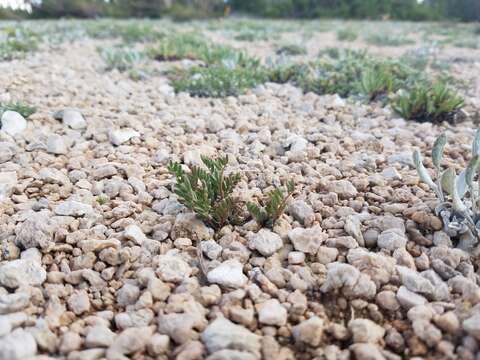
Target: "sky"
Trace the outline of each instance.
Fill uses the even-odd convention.
[[[21,0],[0,0],[0,6],[5,7],[10,7],[14,9],[23,8],[25,8],[24,2]]]

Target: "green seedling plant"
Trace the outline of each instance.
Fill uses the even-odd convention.
[[[268,194],[265,200],[260,202],[260,206],[251,202],[247,203],[247,208],[250,214],[260,226],[274,227],[276,221],[281,217],[285,210],[288,200],[292,195],[295,189],[294,182],[291,180],[286,183],[286,193],[280,188],[275,189]]]
[[[239,173],[225,174],[225,168],[228,162],[228,156],[213,158],[209,158],[202,155],[201,159],[206,169],[196,166],[192,166],[189,172],[185,171],[180,163],[171,162],[168,167],[169,171],[176,176],[176,182],[174,191],[178,198],[179,202],[191,210],[203,221],[209,226],[215,229],[219,229],[228,224],[239,224],[239,207],[237,201],[232,195],[234,189],[241,179]]]
[[[443,222],[445,231],[451,236],[461,236],[463,242],[462,247],[469,248],[480,239],[479,233],[480,229],[480,185],[478,175],[480,164],[480,130],[477,130],[472,145],[472,157],[467,167],[458,176],[453,168],[443,169],[441,164],[445,146],[447,142],[447,138],[445,134],[436,139],[432,151],[432,160],[435,170],[436,181],[434,182],[429,173],[423,164],[421,156],[418,150],[413,153],[413,160],[419,176],[421,180],[431,188],[438,198],[438,204],[435,209],[435,213],[440,216]]]
[[[386,67],[380,66],[381,67],[369,69],[363,73],[360,84],[360,89],[363,94],[367,97],[369,101],[374,101],[383,98],[387,95],[393,90],[394,86],[394,79],[392,74]]]
[[[410,91],[400,91],[397,97],[393,100],[392,107],[397,113],[406,119],[422,122],[430,121],[436,123],[444,121],[448,121],[453,122],[464,104],[464,99],[444,83],[444,82],[438,81],[433,84],[422,82],[417,83]]]
[[[10,102],[6,103],[0,103],[0,117],[4,112],[9,111],[14,111],[20,113],[24,118],[28,118],[36,112],[36,108],[24,102]]]

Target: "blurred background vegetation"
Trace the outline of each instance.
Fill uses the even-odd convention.
[[[370,19],[386,19],[419,21],[432,20],[480,21],[480,0],[324,0],[164,0],[27,0],[23,1],[31,6],[32,12],[16,11],[0,8],[0,18],[48,18],[71,17],[87,18],[98,17],[146,17],[155,18],[167,16],[179,21],[184,20],[225,16],[227,13],[273,18],[323,18]]]

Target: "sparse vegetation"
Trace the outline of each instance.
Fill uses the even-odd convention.
[[[23,57],[26,53],[37,50],[39,43],[39,37],[33,32],[21,27],[8,27],[0,30],[0,60],[10,60]]]
[[[264,83],[267,79],[267,74],[261,69],[250,67],[215,65],[207,67],[195,67],[181,73],[179,77],[173,79],[173,85],[176,92],[187,92],[194,96],[205,97],[219,97],[236,96],[242,94],[248,89],[252,88],[259,84]]]
[[[378,46],[399,46],[412,44],[416,43],[414,41],[403,36],[393,34],[383,33],[377,33],[371,34],[366,38],[367,43]]]
[[[28,118],[36,112],[36,108],[24,102],[9,102],[7,103],[0,103],[0,116],[6,111],[14,111],[20,113],[24,118]]]
[[[303,46],[296,44],[287,44],[280,46],[276,51],[277,54],[280,55],[294,56],[299,55],[303,55],[307,54],[307,49]]]
[[[234,189],[241,179],[239,174],[233,173],[229,175],[225,174],[225,168],[228,163],[228,156],[215,158],[202,157],[202,161],[206,168],[206,170],[197,166],[192,166],[189,172],[185,171],[180,163],[170,163],[168,168],[171,173],[175,175],[176,181],[174,190],[177,195],[180,202],[188,208],[197,214],[199,218],[214,229],[219,229],[228,224],[237,224],[240,220],[240,210],[237,201],[232,194]]]
[[[281,217],[285,210],[287,204],[287,200],[291,197],[295,189],[294,181],[288,181],[286,185],[286,194],[281,188],[276,188],[267,194],[266,199],[260,201],[260,205],[251,202],[247,203],[247,208],[250,214],[257,222],[261,226],[273,227],[276,221]]]
[[[431,84],[424,82],[418,82],[409,90],[400,92],[393,101],[392,106],[397,113],[406,119],[414,120],[422,122],[428,121],[432,122],[451,121],[455,121],[455,116],[464,104],[463,98],[441,81]]]
[[[121,72],[128,71],[132,70],[136,65],[142,61],[143,55],[138,51],[132,49],[122,48],[107,48],[105,49],[100,49],[100,54],[106,65],[105,69],[108,71],[114,70],[115,69]]]
[[[363,94],[365,94],[370,101],[376,100],[389,94],[393,90],[394,86],[394,79],[392,74],[390,70],[387,66],[377,66],[379,67],[368,69],[362,74],[362,78],[360,84],[360,89]]]
[[[337,31],[337,38],[339,41],[343,41],[350,42],[355,41],[358,37],[358,35],[356,31],[350,28],[345,28]]]

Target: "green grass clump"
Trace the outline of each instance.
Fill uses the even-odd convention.
[[[455,116],[464,104],[463,98],[450,88],[443,82],[438,82],[431,84],[424,82],[420,82],[407,91],[401,91],[393,101],[392,108],[400,115],[406,119],[422,122],[430,122],[455,121]]]
[[[146,23],[136,23],[130,23],[123,26],[119,26],[117,30],[117,35],[120,36],[123,41],[127,43],[148,42],[154,41],[157,39],[161,38],[166,35],[154,28],[152,24]]]
[[[416,42],[406,37],[398,35],[383,33],[370,34],[366,39],[367,43],[378,46],[399,46],[413,44]]]
[[[295,56],[298,55],[306,55],[307,51],[305,47],[301,45],[295,44],[286,44],[281,46],[276,50],[276,54],[279,55]]]
[[[105,71],[117,70],[122,73],[124,72],[128,73],[129,78],[136,81],[146,78],[146,73],[142,70],[141,65],[144,59],[144,55],[137,50],[125,48],[107,48],[105,49],[99,49],[100,54],[105,63]]]
[[[386,96],[391,93],[394,88],[394,77],[388,66],[380,66],[378,67],[369,69],[363,73],[360,83],[360,88],[361,92],[367,96],[368,100],[372,101],[377,100]]]
[[[358,37],[358,36],[357,32],[352,29],[348,28],[346,28],[338,30],[336,35],[338,40],[341,41],[351,42],[356,40]]]
[[[38,49],[39,41],[39,37],[32,31],[22,28],[7,27],[1,30],[0,35],[0,60],[10,60],[24,57],[26,53],[34,51]]]
[[[178,197],[179,202],[196,213],[198,217],[208,225],[215,229],[219,229],[228,224],[238,224],[240,221],[240,209],[236,200],[232,195],[234,189],[240,181],[240,175],[236,173],[225,175],[225,168],[228,162],[228,156],[213,159],[202,156],[202,161],[206,169],[196,166],[192,166],[189,172],[185,172],[180,163],[170,163],[168,167],[169,171],[176,176],[175,193]]]
[[[22,102],[10,102],[6,103],[0,103],[0,117],[4,112],[9,111],[14,111],[20,113],[24,118],[28,118],[29,117],[36,112],[36,108],[26,103]]]
[[[351,50],[346,50],[339,53],[333,53],[334,57],[324,56],[312,64],[310,75],[300,84],[304,91],[310,91],[319,94],[338,94],[344,98],[357,93],[358,85],[364,71],[371,66],[371,61],[366,52],[355,51]]]
[[[419,75],[417,71],[395,60],[375,58],[369,55],[364,51],[344,50],[326,50],[321,53],[320,59],[310,65],[310,70],[308,75],[303,77],[299,85],[306,91],[310,91],[320,95],[327,94],[337,94],[343,97],[358,96],[366,97],[371,100],[376,100],[380,96],[386,95],[403,87],[408,87]]]
[[[308,75],[310,70],[308,65],[304,64],[294,63],[287,63],[285,64],[273,64],[269,67],[268,72],[268,77],[269,81],[282,84],[290,82],[296,84],[301,84]]]
[[[264,201],[261,201],[260,205],[251,202],[247,203],[247,208],[250,214],[260,226],[274,227],[275,223],[282,215],[284,213],[287,201],[294,191],[294,181],[289,181],[286,186],[287,192],[285,193],[282,189],[278,188],[275,189],[269,193]]]
[[[206,97],[218,97],[237,96],[244,93],[248,89],[252,88],[266,81],[268,76],[263,69],[237,66],[232,67],[223,65],[214,65],[207,67],[195,67],[181,73],[179,77],[173,79],[172,83],[176,92],[188,92],[191,96]]]
[[[252,42],[257,41],[268,41],[270,38],[269,34],[265,31],[258,30],[256,31],[247,31],[241,32],[238,34],[234,36],[234,39],[238,41]]]
[[[128,71],[134,69],[136,65],[140,63],[143,59],[143,55],[139,52],[135,50],[131,49],[123,48],[107,48],[99,50],[100,54],[106,65],[105,68],[106,71],[110,71],[115,69],[121,72]]]
[[[176,34],[163,37],[153,46],[147,50],[147,54],[152,58],[159,61],[173,61],[185,59],[195,60],[199,60],[208,47],[208,43],[201,37],[195,34],[187,33],[183,34]]]
[[[456,47],[463,48],[476,49],[480,48],[480,40],[477,35],[476,37],[464,37],[457,39],[453,41],[452,45]]]

